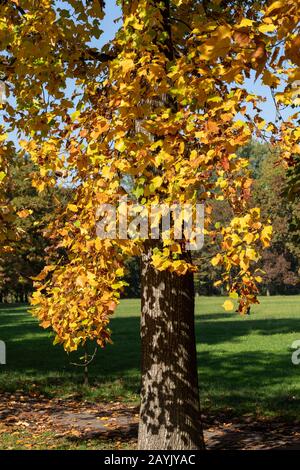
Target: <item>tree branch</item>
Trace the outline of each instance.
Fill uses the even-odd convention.
[[[23,8],[19,6],[16,2],[9,2],[10,6],[14,7],[23,17],[24,15],[25,17],[26,13],[23,9]],[[8,0],[0,0],[0,6],[1,4],[3,5],[8,4]]]
[[[87,49],[81,57],[82,60],[90,60],[92,59],[97,60],[101,62],[108,62],[114,60],[116,57],[116,55],[112,55],[104,53],[98,52],[97,50],[93,49]],[[85,56],[90,56],[91,59],[90,59]]]
[[[172,17],[170,17],[170,20],[182,23],[184,25],[191,31],[192,29],[190,25],[183,20],[178,18]]]

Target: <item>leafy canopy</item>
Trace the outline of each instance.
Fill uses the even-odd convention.
[[[45,268],[37,279],[37,290],[33,297],[34,313],[45,327],[51,326],[56,334],[56,342],[62,343],[66,350],[73,350],[88,340],[96,339],[101,346],[109,340],[109,316],[114,310],[124,284],[124,261],[128,255],[139,255],[144,241],[99,239],[95,235],[96,207],[103,203],[115,204],[126,191],[125,178],[130,180],[135,201],[145,205],[204,202],[206,206],[205,233],[219,244],[219,251],[212,261],[213,265],[223,267],[223,280],[231,297],[238,297],[240,313],[246,312],[250,304],[256,302],[260,277],[256,267],[261,249],[269,245],[272,229],[261,217],[259,208],[248,208],[252,180],[247,160],[237,152],[254,135],[269,138],[273,144],[280,142],[282,160],[290,164],[299,152],[298,116],[296,112],[283,122],[280,107],[300,105],[294,86],[300,78],[299,65],[299,0],[265,2],[166,0],[122,1],[123,22],[116,37],[100,51],[91,45],[101,36],[101,21],[104,15],[103,2],[70,0],[62,3],[49,0],[0,2],[0,67],[13,101],[3,107],[3,116],[8,129],[18,129],[23,154],[28,153],[39,169],[33,180],[33,185],[41,191],[64,181],[76,189],[73,200],[60,214],[51,228],[52,237],[63,256]],[[176,271],[179,275],[196,268],[182,257],[186,240],[176,242],[166,239],[153,251],[153,263],[157,269]],[[278,122],[268,123],[260,116],[260,98],[245,88],[245,79],[252,75],[271,88],[277,108]],[[212,223],[213,201],[227,200],[233,213],[230,224]],[[67,86],[75,83],[75,93],[70,98]],[[232,301],[226,301],[224,309],[232,309]]]

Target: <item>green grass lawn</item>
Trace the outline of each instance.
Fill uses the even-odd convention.
[[[205,411],[209,410],[213,413],[223,411],[236,415],[251,414],[262,416],[283,416],[297,418],[300,411],[300,366],[293,365],[291,361],[291,345],[294,340],[300,340],[300,296],[280,297],[261,298],[261,304],[253,308],[250,316],[241,317],[234,313],[225,313],[222,308],[223,299],[203,297],[197,299],[196,308],[197,312],[196,323],[198,359],[202,406]],[[114,344],[99,352],[94,362],[90,367],[91,388],[82,387],[82,370],[71,365],[79,355],[66,355],[60,346],[52,346],[52,338],[50,333],[39,328],[36,321],[27,314],[25,306],[3,306],[0,310],[0,339],[7,343],[7,365],[0,367],[0,391],[10,391],[39,392],[46,395],[75,396],[96,400],[116,400],[137,401],[139,385],[139,318],[140,304],[138,300],[123,300],[111,322]]]

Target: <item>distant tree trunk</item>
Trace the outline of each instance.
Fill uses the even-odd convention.
[[[161,272],[156,270],[151,263],[152,249],[149,242],[142,257],[142,310],[141,329],[142,363],[141,403],[138,445],[139,449],[177,450],[200,449],[204,448],[200,411],[197,366],[194,318],[194,289],[192,272],[182,276],[165,271]]]
[[[84,367],[84,386],[88,387],[89,386],[89,382],[88,365],[88,353],[86,345],[85,344],[85,349],[84,360],[86,365]]]

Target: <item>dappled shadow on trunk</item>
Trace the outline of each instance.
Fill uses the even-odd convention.
[[[142,352],[142,371],[141,404],[139,434],[139,449],[203,449],[202,432],[199,403],[194,323],[194,302],[193,277],[191,273],[181,276],[165,271],[159,272],[151,264],[152,250],[148,248],[142,258],[142,311],[141,330]]]

